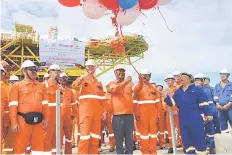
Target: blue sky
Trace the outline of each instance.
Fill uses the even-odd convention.
[[[192,72],[194,74],[202,72],[211,77],[213,86],[219,79],[218,73],[221,69],[226,68],[231,72],[232,68],[232,0],[173,0],[167,5],[159,7],[165,17],[169,26],[174,32],[170,32],[166,27],[162,18],[157,10],[144,11],[145,15],[140,15],[136,22],[129,26],[122,28],[125,33],[129,32],[143,34],[149,45],[149,49],[145,54],[145,58],[134,65],[139,69],[148,68],[153,72],[153,80],[158,83],[163,82],[163,79],[167,73],[171,73],[175,70]],[[82,8],[78,7],[71,8],[67,8],[60,5],[57,0],[1,0],[1,32],[11,32],[15,22],[32,25],[39,34],[43,37],[47,37],[49,27],[56,25],[59,27],[59,39],[69,38],[74,36],[82,40],[86,40],[92,37],[102,37],[114,34],[114,29],[111,23],[109,15],[97,20],[91,20],[84,16]],[[100,78],[104,84],[108,83],[110,79],[115,79],[111,70]],[[134,71],[130,66],[126,66],[128,75],[134,75]],[[136,75],[133,80],[136,81]]]

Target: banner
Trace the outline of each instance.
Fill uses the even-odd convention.
[[[66,67],[71,68],[75,65],[73,64],[84,64],[85,56],[85,44],[84,42],[74,41],[64,40],[44,39],[40,39],[39,44],[39,50],[40,64],[43,66],[49,66],[52,64],[56,64],[61,65],[59,66],[63,68]]]

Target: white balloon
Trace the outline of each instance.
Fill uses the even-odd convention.
[[[158,0],[157,6],[158,5],[165,5],[171,2],[173,0]]]
[[[105,8],[98,3],[94,3],[91,1],[86,1],[83,5],[83,11],[85,15],[86,16],[91,19],[98,19],[102,17],[103,15],[104,17],[105,12]]]
[[[136,20],[139,16],[141,13],[139,9],[139,5],[137,4],[136,6],[130,9],[125,11],[126,10],[120,10],[117,15],[117,19],[116,19],[118,24],[123,25],[121,26],[126,26],[131,24],[136,21]]]

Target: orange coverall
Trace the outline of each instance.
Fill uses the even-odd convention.
[[[113,109],[111,101],[111,95],[108,93],[106,93],[107,103],[107,110],[106,108],[107,112],[107,119],[106,117],[108,131],[109,133],[109,142],[110,148],[115,148],[115,141],[112,125]]]
[[[160,96],[160,100],[161,102],[159,103],[161,108],[159,114],[159,118],[157,126],[158,124],[158,134],[159,144],[161,148],[164,148],[166,144],[165,138],[166,124],[165,116],[166,116],[165,110],[163,104],[161,94]]]
[[[72,89],[75,96],[76,96],[77,100],[77,105],[78,109],[77,107],[77,113],[75,113],[75,122],[74,120],[75,124],[75,125],[78,131],[77,134],[77,146],[78,146],[80,138],[80,132],[79,117],[79,106],[78,108],[79,104],[79,99],[80,87],[76,87],[75,89]]]
[[[139,142],[140,140],[140,136],[139,125],[139,121],[137,121],[135,117],[134,118],[134,129],[133,138],[133,142]],[[138,103],[138,98],[134,93],[133,95],[133,106],[134,116],[136,115],[136,110]]]
[[[80,85],[79,103],[80,101],[79,108],[79,116],[80,134],[80,138],[78,150],[78,154],[98,154],[99,142],[101,138],[101,126],[102,110],[106,101],[106,98],[104,94],[102,83],[98,81],[95,77],[91,77],[89,76],[84,79],[78,78],[73,82],[72,87],[73,89],[77,89]]]
[[[180,134],[179,122],[178,113],[178,108],[175,106],[173,106],[172,109],[174,116],[173,114],[174,121],[174,125],[175,127],[178,131],[177,141],[179,145],[182,145],[182,142]],[[166,112],[166,125],[169,137],[168,136],[169,142],[169,147],[172,148],[173,148],[172,141],[171,129],[170,122],[169,114],[168,105],[164,102],[164,98],[163,100],[164,104],[164,108]],[[172,88],[166,88],[163,90],[163,94],[168,94],[168,91],[170,91],[170,96],[173,96],[175,92],[178,88],[175,86]]]
[[[1,121],[0,119],[1,123],[0,121],[1,125],[1,136],[0,134],[1,140],[0,149],[0,153],[2,153],[2,151],[3,141],[5,144],[5,141],[3,139],[3,131],[4,121],[5,109],[8,104],[9,100],[9,88],[7,84],[6,84],[2,81],[0,81],[1,97]]]
[[[136,116],[139,116],[139,124],[140,138],[141,152],[144,154],[156,154],[157,152],[156,146],[157,142],[157,123],[158,115],[160,108],[160,97],[159,93],[156,88],[152,87],[154,86],[148,82],[145,84],[144,82],[140,81],[134,87],[134,94],[138,96],[138,103],[136,107]]]
[[[44,115],[44,119],[47,120],[49,119],[49,111],[48,107],[47,100],[46,88],[40,83],[36,81],[34,82],[26,82],[24,80],[14,84],[11,89],[10,94],[9,112],[10,114],[11,125],[15,125],[17,124],[19,125],[19,129],[20,131],[16,133],[14,152],[16,154],[21,154],[25,153],[28,143],[31,142],[31,146],[32,154],[42,154],[44,149],[43,132],[43,125],[42,123],[34,125],[31,125],[27,124],[22,116],[17,115],[17,112],[21,112],[25,114],[29,112],[42,112]]]
[[[55,83],[49,79],[45,82],[42,84],[46,87],[47,93],[47,97],[49,109],[49,122],[48,127],[45,131],[44,129],[44,150],[45,154],[50,154],[51,152],[55,153],[56,151],[56,90],[60,90],[64,93],[63,91],[57,83]],[[63,143],[63,136],[62,138],[63,132],[63,112],[62,114],[63,109],[61,106],[60,125],[60,134],[61,140],[60,138],[61,144]],[[62,96],[64,95],[61,95],[61,104],[62,102]]]
[[[72,154],[72,141],[73,119],[74,117],[77,113],[77,97],[73,90],[67,87],[64,88],[63,101],[62,106],[64,118],[64,126],[65,144],[65,149],[64,153],[67,154]]]

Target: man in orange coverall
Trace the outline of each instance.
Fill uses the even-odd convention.
[[[43,140],[43,128],[47,128],[49,116],[46,88],[40,83],[36,81],[37,73],[37,67],[31,60],[27,60],[22,64],[21,68],[24,75],[24,80],[14,84],[11,89],[10,94],[9,112],[10,114],[11,127],[12,131],[17,133],[15,139],[14,154],[24,154],[27,146],[29,142],[31,142],[32,154],[38,155],[43,154],[44,145]]]
[[[81,133],[78,150],[78,154],[98,154],[99,143],[101,136],[101,126],[102,110],[105,104],[106,100],[106,98],[104,94],[102,83],[95,78],[94,75],[96,69],[96,65],[94,61],[90,59],[86,61],[85,65],[88,72],[79,78],[78,78],[74,81],[72,85],[73,89],[77,89],[80,85],[79,103],[80,101],[79,108],[79,115],[80,135]]]
[[[166,126],[166,120],[165,122],[166,113],[163,106],[162,98],[162,94],[163,86],[161,84],[157,84],[156,87],[159,92],[160,96],[160,103],[159,103],[161,108],[159,114],[159,119],[157,124],[158,128],[158,136],[160,149],[164,149],[166,145],[165,134],[166,133],[167,135]]]
[[[64,89],[62,106],[64,118],[64,126],[65,144],[65,149],[64,153],[67,154],[72,154],[72,139],[73,121],[75,117],[75,116],[78,112],[77,111],[77,95],[76,97],[72,90],[73,89],[68,88],[67,85],[68,81],[68,77],[67,74],[63,73],[61,73],[60,76],[61,85],[63,89]]]
[[[133,87],[132,79],[129,75],[125,80],[125,72],[126,70],[122,67],[124,66],[117,65],[114,71],[116,77],[116,81],[112,81],[108,84],[109,88],[109,91],[111,95],[111,100],[113,107],[113,117],[112,124],[115,138],[116,142],[116,150],[117,154],[133,154],[133,133],[134,125],[133,106],[132,86]],[[124,153],[123,143],[125,137],[125,151]]]
[[[49,110],[49,124],[47,130],[44,131],[44,154],[47,154],[56,153],[56,105],[57,107],[56,100],[56,91],[60,89],[63,94],[64,92],[62,88],[59,84],[60,74],[61,70],[59,66],[55,64],[52,64],[48,69],[49,79],[43,83],[47,89],[47,95]],[[60,138],[61,143],[59,144],[62,144],[63,140],[63,136],[62,138],[63,132],[63,117],[62,110],[63,110],[61,107],[60,130],[60,134],[61,140]],[[62,94],[61,93],[61,98],[62,98]],[[61,104],[62,102],[62,100],[61,99]]]
[[[174,83],[174,79],[173,75],[170,74],[166,76],[165,81],[167,84],[168,88],[165,88],[162,93],[164,95],[162,96],[167,96],[168,92],[170,92],[171,97],[178,88]],[[163,100],[164,104],[164,108],[166,112],[167,116],[166,114],[166,126],[168,131],[169,139],[169,148],[168,153],[173,153],[172,137],[171,133],[171,129],[169,115],[168,105],[164,102],[164,98]],[[173,114],[174,120],[175,129],[176,127],[178,130],[178,144],[179,146],[177,147],[181,147],[181,141],[180,132],[179,123],[178,112],[178,108],[175,106],[173,106],[172,109],[174,116]]]
[[[139,80],[138,84],[136,84],[133,90],[134,90],[134,94],[138,96],[138,102],[135,113],[136,118],[139,122],[140,140],[141,149],[140,149],[143,154],[156,154],[157,152],[156,146],[157,142],[157,125],[158,115],[160,108],[160,97],[159,93],[155,87],[149,82],[151,77],[151,73],[148,69],[144,69],[139,76]]]
[[[13,145],[12,147],[14,137],[12,137],[12,132],[10,131],[9,133],[10,128],[9,127],[10,123],[9,116],[9,111],[8,107],[9,99],[10,86],[8,82],[8,81],[10,77],[10,72],[12,69],[12,67],[5,61],[1,61],[0,64],[1,68],[2,68],[0,85],[1,87],[1,116],[2,116],[0,121],[1,123],[1,141],[4,137],[4,144],[2,140],[1,143],[0,150],[1,150],[2,144],[4,145],[4,150],[3,148],[4,153],[11,153],[12,155]],[[9,142],[7,141],[10,137],[11,141]],[[2,151],[0,151],[1,154]],[[8,145],[11,144],[10,146]]]

